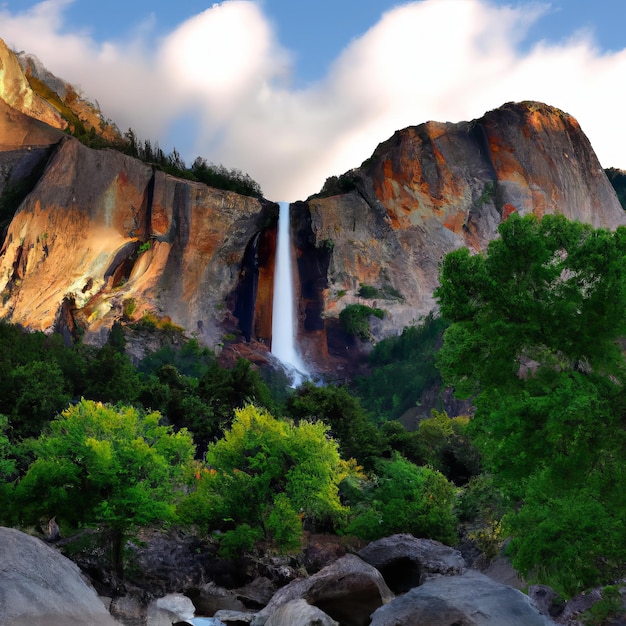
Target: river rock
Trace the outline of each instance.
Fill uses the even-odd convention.
[[[243,603],[239,600],[236,593],[218,586],[212,582],[196,589],[190,589],[188,593],[191,600],[195,606],[196,612],[202,615],[212,615],[217,611],[222,609],[229,610],[241,611],[245,608]]]
[[[460,552],[436,540],[416,538],[409,533],[393,535],[373,542],[358,552],[359,557],[380,571],[390,589],[395,593],[403,593],[421,584],[432,575],[459,575],[466,569],[466,564]]]
[[[343,626],[368,626],[371,612],[393,598],[393,594],[388,587],[379,571],[355,555],[346,555],[308,578],[295,580],[276,592],[267,606],[258,613],[252,622],[252,626],[264,626],[272,614],[285,604],[295,599],[304,599],[309,604],[316,606]]]
[[[193,603],[188,597],[181,594],[169,594],[155,600],[148,605],[147,614],[146,626],[171,626],[173,622],[180,621],[189,620],[193,618],[195,614],[195,608]]]
[[[372,615],[371,626],[425,626],[448,626],[455,624],[466,626],[551,626],[555,623],[546,616],[541,614],[528,597],[516,589],[497,583],[481,573],[471,570],[459,576],[443,576],[429,580],[376,610]]]
[[[295,599],[283,605],[271,615],[265,626],[293,626],[296,624],[299,626],[339,626],[339,624],[318,608],[309,604],[303,599]]]
[[[0,564],[0,625],[5,626],[81,626],[113,626],[117,624],[95,592],[84,580],[77,566],[43,541],[14,529],[0,527],[0,553],[2,557]]]

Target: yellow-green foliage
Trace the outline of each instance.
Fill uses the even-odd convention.
[[[356,471],[355,465],[341,460],[336,442],[328,436],[328,427],[320,422],[315,423],[303,421],[296,425],[290,421],[276,419],[265,410],[249,405],[236,411],[231,428],[225,432],[223,438],[209,446],[206,456],[207,466],[196,474],[194,489],[181,508],[181,513],[188,522],[203,526],[210,530],[221,530],[227,538],[242,524],[249,524],[252,533],[262,528],[264,538],[283,551],[299,545],[303,521],[327,526],[341,526],[348,512],[339,499],[338,485],[347,475]]]

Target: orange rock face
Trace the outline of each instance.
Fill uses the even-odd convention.
[[[132,307],[132,318],[137,319],[147,312],[172,321],[213,347],[220,343],[229,316],[228,299],[237,286],[243,254],[247,242],[254,237],[263,208],[258,200],[209,188],[204,185],[179,180],[152,169],[136,160],[110,150],[96,151],[84,147],[77,140],[69,139],[62,142],[35,189],[30,193],[11,222],[0,256],[0,290],[4,296],[0,312],[2,318],[30,329],[48,331],[54,328],[68,302],[86,333],[87,341],[101,342],[114,322],[126,316]]]
[[[307,207],[313,250],[327,248],[330,252],[324,283],[318,294],[323,302],[320,314],[321,326],[313,332],[301,327],[302,340],[310,359],[316,360],[320,369],[334,369],[333,356],[340,356],[326,332],[337,327],[337,316],[347,304],[359,303],[386,310],[383,321],[372,318],[372,332],[376,338],[398,333],[405,325],[414,323],[436,307],[432,295],[437,283],[439,261],[451,250],[465,245],[475,252],[482,251],[497,234],[498,225],[512,213],[529,214],[559,213],[598,227],[614,228],[626,222],[623,210],[583,131],[570,115],[538,102],[508,104],[472,122],[453,124],[428,123],[396,132],[390,139],[379,145],[370,160],[346,175],[355,189],[345,194],[308,200]],[[375,288],[377,297],[367,299],[359,296],[361,284]]]

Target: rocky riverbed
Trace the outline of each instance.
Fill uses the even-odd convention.
[[[580,614],[601,597],[599,591],[560,605],[551,589],[541,586],[530,587],[528,595],[469,566],[459,551],[435,541],[416,538],[407,534],[396,535],[362,546],[345,542],[338,538],[309,537],[306,547],[298,557],[249,557],[231,561],[216,558],[210,544],[185,534],[148,532],[140,543],[129,545],[128,572],[122,582],[101,566],[103,555],[83,536],[83,549],[73,556],[83,569],[61,554],[57,546],[13,529],[0,528],[0,625],[105,626],[168,626],[175,624],[242,626],[416,626],[426,624],[430,626],[547,626],[553,624],[580,624]]]

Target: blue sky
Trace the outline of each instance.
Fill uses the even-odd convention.
[[[626,126],[620,123],[626,98],[626,4],[621,0],[551,0],[427,0],[400,3],[388,0],[232,0],[227,2],[120,0],[0,0],[0,37],[16,49],[35,53],[51,71],[79,87],[88,98],[99,102],[104,113],[124,130],[132,126],[141,137],[157,140],[167,152],[175,146],[189,163],[198,154],[213,162],[242,169],[259,181],[266,196],[273,200],[299,200],[319,190],[326,177],[357,166],[396,129],[430,120],[455,121],[473,118],[510,100],[537,99],[559,107],[576,117],[593,144],[603,166],[626,167]]]

